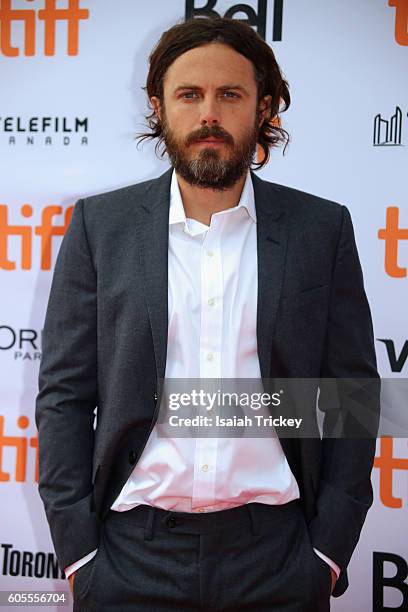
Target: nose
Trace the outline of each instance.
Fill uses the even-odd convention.
[[[207,125],[211,126],[220,123],[220,112],[218,102],[215,100],[208,99],[203,101],[201,108],[201,114],[200,121],[201,125]]]

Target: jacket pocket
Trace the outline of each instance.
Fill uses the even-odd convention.
[[[295,308],[299,308],[305,306],[310,303],[322,301],[323,303],[328,296],[329,285],[326,284],[303,289],[303,290],[292,293],[282,295],[281,297],[280,304],[281,310],[285,310]]]

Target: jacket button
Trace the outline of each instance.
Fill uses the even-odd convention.
[[[176,525],[177,524],[176,519],[173,515],[166,520],[167,527],[174,528]]]
[[[136,463],[136,452],[133,450],[132,449],[129,453],[129,463],[132,465]]]
[[[156,404],[158,400],[158,397],[157,393],[154,393],[154,400]]]

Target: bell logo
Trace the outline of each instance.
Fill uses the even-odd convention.
[[[386,227],[379,230],[378,233],[378,238],[385,241],[385,270],[388,275],[395,278],[403,278],[407,276],[407,268],[398,265],[398,253],[399,241],[404,240],[408,240],[408,228],[403,229],[399,227],[399,207],[388,207],[386,214]]]
[[[231,19],[235,18],[235,14],[245,14],[248,19],[236,19],[242,21],[256,27],[257,32],[264,40],[266,36],[267,6],[267,0],[258,0],[257,11],[252,7],[247,4],[239,3],[228,8],[222,16]],[[221,14],[217,5],[217,0],[207,0],[204,6],[202,4],[197,8],[195,0],[186,0],[185,5],[185,18],[219,17]],[[272,40],[277,41],[282,41],[282,28],[283,0],[274,0],[273,7]]]
[[[400,45],[404,46],[408,46],[408,4],[407,0],[387,0],[390,7],[396,7],[395,24],[395,41]]]
[[[43,22],[44,34],[44,56],[55,56],[56,36],[56,21],[65,21],[67,25],[67,55],[72,56],[78,55],[79,39],[79,22],[89,18],[89,10],[79,7],[80,0],[67,0],[67,8],[56,8],[56,0],[45,0],[43,9],[37,10],[29,8],[24,9],[12,7],[12,0],[0,0],[0,54],[9,57],[19,57],[20,49],[12,45],[12,25],[16,22],[23,22],[24,42],[24,56],[32,56],[36,55],[36,37],[37,21]]]

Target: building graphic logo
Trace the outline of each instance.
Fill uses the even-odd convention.
[[[374,119],[373,144],[375,146],[401,146],[402,122],[402,110],[397,105],[394,115],[389,119],[382,119],[381,114],[377,114]]]
[[[35,56],[38,52],[36,46],[37,30],[41,24],[44,34],[43,52],[45,56],[54,56],[56,52],[56,29],[57,22],[66,22],[67,31],[67,56],[76,56],[79,52],[79,27],[81,21],[89,19],[89,10],[80,7],[80,0],[66,0],[66,8],[56,8],[57,0],[44,0],[43,8],[38,10],[29,7],[32,0],[26,0],[26,8],[21,8],[21,0],[18,7],[13,5],[12,0],[0,0],[0,55],[8,57],[17,57],[21,54],[28,56]],[[16,34],[21,32],[21,23],[22,25],[23,37],[22,44],[16,47],[13,43]]]

